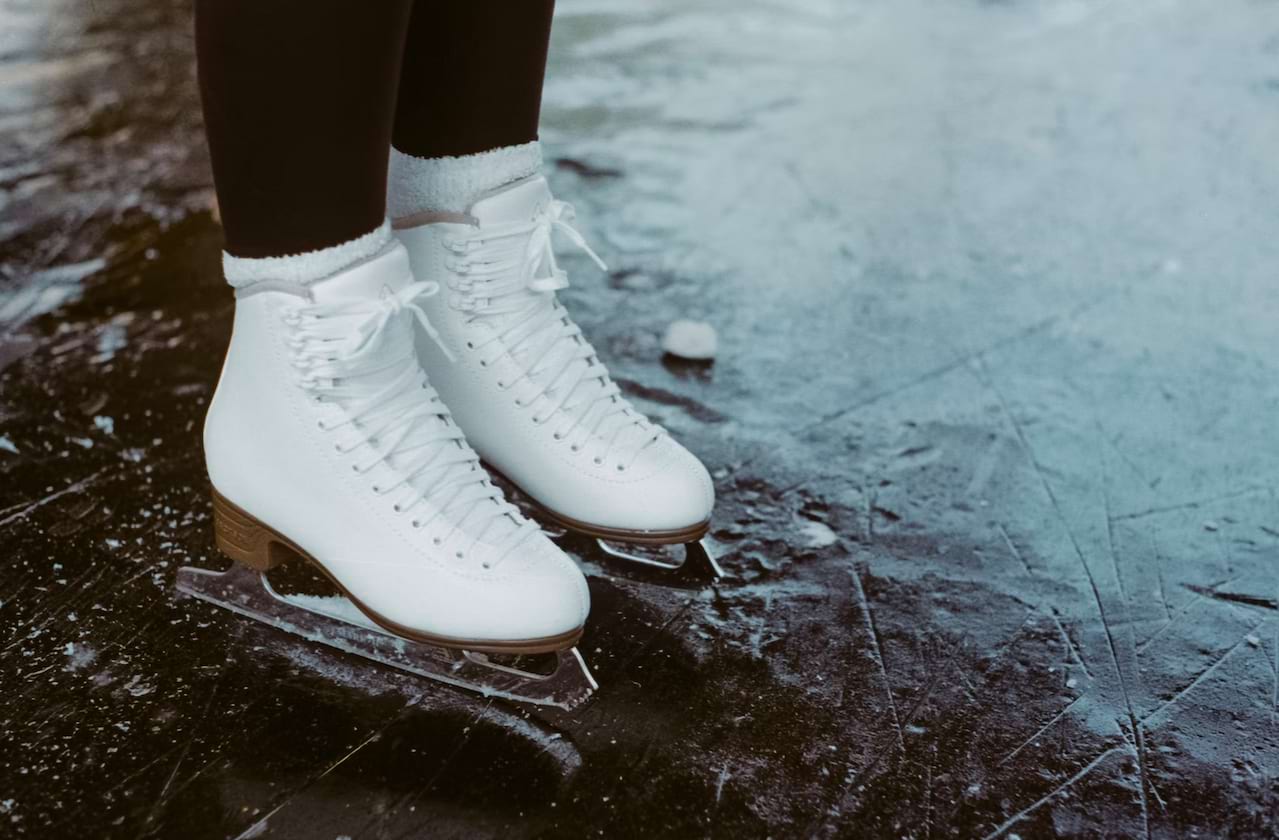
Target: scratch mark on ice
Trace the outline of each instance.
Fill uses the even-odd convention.
[[[1242,637],[1199,674],[1187,685],[1140,722],[1153,727],[1160,725],[1155,720],[1174,708],[1181,700],[1195,688],[1206,680],[1241,647],[1249,643],[1248,638],[1255,635],[1259,629],[1272,619],[1267,617],[1255,625]]]
[[[1097,581],[1054,491],[1044,472],[1024,431],[1000,390],[994,385],[980,359],[973,364],[975,377],[997,398],[1003,413],[1016,434],[1028,461],[1036,474],[1053,510],[1068,538],[1074,553],[1086,577],[1103,630],[1110,657],[1127,713],[1133,729],[1134,748],[1137,752],[1141,779],[1141,795],[1140,800],[1146,836],[1150,836],[1148,805],[1148,775],[1146,769],[1144,742],[1128,685],[1128,678],[1120,663],[1119,651],[1113,627],[1108,615]],[[1123,586],[1115,565],[1116,585],[1123,596]],[[1103,494],[1106,483],[1104,458],[1103,454],[1102,476]],[[1112,520],[1107,496],[1107,529]],[[1113,544],[1110,552],[1113,559]],[[1120,603],[1126,603],[1126,597]]]
[[[221,679],[214,684],[201,716],[195,720],[190,734],[153,806],[150,814],[147,819],[148,824],[153,821],[165,800],[167,794],[199,731],[200,722],[208,719],[210,709],[221,685]]]
[[[1051,792],[1011,817],[986,836],[984,840],[992,840],[1004,834],[1015,825],[1060,794],[1068,790],[1088,775],[1112,755],[1127,751],[1122,747],[1113,747],[1104,751],[1079,771]]]
[[[1048,613],[1072,657],[1084,672],[1090,681],[1095,679],[1082,654],[1066,630],[1055,607],[1049,604]],[[996,526],[1010,552],[1020,563],[1035,583],[1041,597],[1044,601],[1048,600],[1039,586],[1038,576],[1015,545],[1003,524],[1001,523]]]
[[[83,479],[39,499],[28,502],[22,502],[0,511],[0,527],[7,525],[30,514],[41,507],[66,495],[82,491],[92,485],[108,470],[104,468]]]
[[[1115,519],[1113,512],[1109,488],[1109,469],[1106,454],[1106,448],[1103,444],[1100,448],[1101,458],[1101,487],[1106,523],[1106,531],[1108,552],[1122,603],[1127,604],[1129,600],[1127,589],[1120,569],[1116,548],[1114,530]],[[1105,437],[1099,422],[1096,423],[1099,435],[1104,442]]]
[[[1002,766],[1040,738],[1059,721],[1077,704],[1085,698],[1083,694],[1066,706],[1033,734],[998,762],[996,766]]]
[[[268,820],[293,801],[292,793],[280,803],[238,835],[234,840],[249,840],[259,836],[268,829]],[[381,728],[372,733],[363,741],[344,755],[318,775],[308,781],[305,787],[320,781],[352,757],[370,743],[375,741],[384,733]]]
[[[1173,618],[1162,625],[1149,637],[1135,648],[1138,654],[1143,653],[1161,636],[1197,605],[1208,598],[1202,586],[1198,588],[1190,588],[1190,591],[1195,592],[1195,598],[1177,611]],[[1239,579],[1235,577],[1215,584],[1206,591],[1212,591],[1234,582]]]
[[[993,351],[1017,344],[1049,329],[1064,320],[1071,320],[1089,309],[1101,304],[1105,296],[1089,301],[1068,312],[1048,317],[979,349],[960,355],[954,356],[950,360],[905,381],[877,392],[858,402],[820,417],[800,429],[801,433],[810,431],[822,425],[843,418],[909,389],[941,377],[972,362],[977,361]]]
[[[1163,558],[1158,543],[1156,529],[1152,529],[1150,536],[1151,540],[1158,585],[1158,591],[1167,621],[1173,621],[1173,615],[1169,604],[1163,568]]]
[[[879,634],[873,616],[861,579],[861,568],[859,564],[854,567],[851,573],[858,599],[869,634],[875,659],[881,674],[892,720],[897,738],[899,749],[905,754],[904,735],[890,681]]]
[[[1206,505],[1254,494],[1263,491],[1263,487],[1253,486],[1210,497],[1162,506],[1148,508],[1144,510],[1116,515],[1114,518],[1116,522],[1137,519],[1159,514],[1199,508]]]

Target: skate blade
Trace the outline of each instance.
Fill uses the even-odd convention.
[[[628,567],[632,576],[645,581],[682,588],[699,588],[716,583],[725,576],[724,571],[710,552],[704,540],[679,545],[683,550],[683,558],[671,557],[676,546],[652,546],[636,545],[581,535],[611,561],[622,561],[610,565]]]
[[[184,594],[247,617],[283,631],[412,674],[491,697],[558,708],[570,711],[583,703],[599,688],[576,647],[557,651],[554,670],[547,674],[528,671],[498,663],[482,652],[440,647],[406,639],[379,628],[343,597],[284,596],[274,589],[265,574],[236,564],[224,573],[184,566],[177,571],[176,589]]]
[[[653,584],[685,589],[703,588],[725,578],[725,573],[712,554],[704,539],[686,543],[643,545],[612,538],[600,537],[577,524],[566,521],[549,509],[542,506],[487,461],[485,467],[511,501],[530,519],[537,522],[543,534],[566,549],[587,556],[604,556],[607,565],[622,572],[622,576]],[[684,548],[682,560],[671,556],[676,545]]]

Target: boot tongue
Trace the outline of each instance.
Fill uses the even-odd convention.
[[[483,226],[498,224],[530,222],[546,209],[552,199],[548,184],[543,176],[535,175],[501,187],[482,196],[470,206],[469,213]]]
[[[345,304],[368,304],[398,293],[414,281],[407,252],[400,242],[393,242],[374,256],[331,276],[310,284],[309,288],[317,305],[337,308],[329,317],[337,328],[333,336],[335,354],[346,342],[358,339],[358,329],[372,316],[366,307],[359,307],[347,314],[342,310]],[[380,336],[370,338],[374,343],[364,349],[363,358],[349,374],[334,380],[356,394],[372,395],[382,391],[403,374],[403,366],[392,363],[397,356],[403,356],[413,340],[413,327],[407,316],[402,315],[383,326]],[[339,399],[339,404],[346,405],[348,401]],[[379,364],[379,360],[387,360],[388,364]]]
[[[484,237],[486,228],[492,230],[511,225],[528,225],[545,213],[552,200],[548,183],[542,175],[534,175],[490,191],[479,198],[467,209],[479,228],[479,236]],[[537,308],[553,306],[554,296],[527,289],[508,293],[504,298],[505,302],[516,307],[513,311],[483,314],[482,318],[496,329],[500,330],[528,316],[528,310],[522,310],[521,306]],[[517,241],[507,235],[501,238],[507,247],[523,248],[528,239]],[[534,276],[539,276],[547,271],[545,265],[534,267]],[[518,359],[522,354],[517,351],[514,355]]]
[[[414,281],[407,252],[404,246],[394,241],[376,255],[336,274],[310,284],[309,288],[317,303],[325,304],[374,299],[383,294],[397,293]]]
[[[414,281],[406,249],[398,242],[393,242],[374,256],[331,276],[310,284],[309,288],[317,305],[327,306],[371,302],[398,292]],[[374,392],[396,378],[399,371],[393,367],[345,380],[348,385]],[[412,327],[406,323],[393,323],[385,327],[392,333],[382,338],[378,354],[395,353],[394,347],[412,339]],[[349,315],[331,316],[350,326],[348,336],[353,338],[358,324],[369,316],[358,312]]]

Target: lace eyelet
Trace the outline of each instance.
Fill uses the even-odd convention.
[[[580,445],[575,444],[570,446],[571,450],[571,451],[575,453],[580,451],[581,448]]]
[[[625,471],[626,467],[622,464],[618,464],[616,467],[617,471],[621,472]]]
[[[597,457],[593,459],[593,463],[597,465],[599,465],[603,464],[603,459],[598,457]]]
[[[442,539],[438,537],[434,537],[432,541],[434,545],[438,546],[442,544]]]
[[[352,471],[358,474],[360,471],[358,465],[352,464]]]
[[[483,569],[489,570],[493,567],[489,561],[485,561],[481,564]]]
[[[489,367],[488,366],[488,362],[484,360],[480,360],[479,363],[480,367],[485,368]]]
[[[412,520],[410,524],[414,529],[418,529],[422,526],[419,520]]]
[[[377,485],[373,485],[371,488],[372,492],[376,494],[380,494],[380,487]]]
[[[467,341],[466,344],[467,349],[474,350],[475,346],[473,342],[471,341]]]
[[[556,432],[554,433],[553,434],[553,440],[558,441],[562,441],[563,437],[560,433]]]
[[[393,505],[393,511],[396,513],[401,513],[403,510],[400,504],[397,503]]]
[[[464,557],[464,552],[460,551],[456,551],[455,554],[456,558],[461,559],[465,558]]]

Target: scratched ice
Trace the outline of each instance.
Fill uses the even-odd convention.
[[[1279,799],[1279,517],[1275,350],[1279,18],[1272,4],[802,0],[789,3],[560,0],[540,131],[556,195],[577,205],[577,225],[611,266],[607,276],[568,254],[565,301],[630,398],[709,462],[718,499],[710,542],[728,574],[714,586],[658,589],[591,555],[592,615],[581,648],[603,688],[574,714],[513,710],[171,596],[177,566],[223,567],[212,542],[199,432],[229,332],[233,301],[218,273],[220,246],[191,58],[190,0],[0,1],[0,543],[0,664],[4,825],[34,836],[231,836],[262,830],[283,837],[470,836],[1275,837]],[[713,324],[721,347],[712,366],[664,354],[666,326],[685,318]]]

